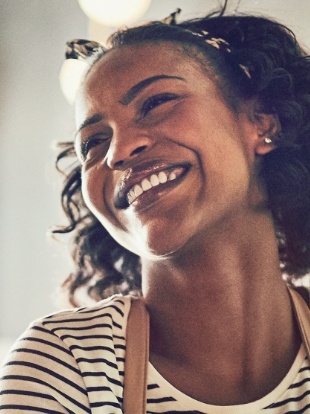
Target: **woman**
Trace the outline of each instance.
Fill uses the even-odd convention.
[[[310,367],[293,310],[289,292],[283,276],[288,280],[306,274],[310,267],[310,124],[310,62],[288,29],[268,19],[246,16],[224,16],[220,14],[178,24],[174,20],[137,27],[116,33],[107,51],[93,43],[72,43],[69,57],[90,54],[90,68],[81,86],[76,107],[77,130],[75,148],[80,164],[68,174],[62,200],[70,221],[68,228],[59,231],[75,231],[74,256],[77,268],[65,284],[75,305],[83,286],[95,300],[117,293],[140,292],[150,316],[150,361],[148,366],[147,413],[257,413],[266,410],[271,413],[306,412],[310,406]],[[35,322],[17,343],[3,370],[1,408],[6,412],[96,413],[122,413],[126,328],[131,301],[129,296],[117,295],[89,306],[52,315]],[[72,154],[72,147],[68,147],[59,158]]]

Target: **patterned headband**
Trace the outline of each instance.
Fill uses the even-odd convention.
[[[65,59],[73,59],[84,60],[93,56],[97,53],[106,49],[103,46],[97,42],[83,39],[73,39],[73,40],[66,42]]]
[[[231,46],[227,41],[222,38],[218,38],[214,37],[208,32],[203,30],[199,32],[197,32],[187,29],[183,29],[189,32],[193,35],[202,38],[204,42],[214,47],[227,53],[231,53]],[[178,25],[178,18],[181,12],[181,8],[177,8],[175,12],[171,13],[168,17],[162,20],[162,23],[170,25]],[[249,79],[251,79],[251,74],[250,76],[249,68],[239,63],[239,66]]]
[[[98,53],[106,50],[102,45],[95,41],[91,41],[83,39],[74,39],[66,43],[66,48],[65,55],[66,59],[75,59],[84,60],[94,56]],[[203,30],[197,32],[184,28],[184,30],[194,36],[201,38],[204,42],[213,47],[217,49],[226,53],[231,53],[231,47],[229,43],[222,38],[214,37],[208,32]],[[163,24],[172,25],[170,26],[177,25],[177,18],[181,11],[181,9],[177,9],[176,11],[172,13],[166,18],[161,21]],[[239,66],[248,78],[251,79],[251,75],[248,68],[240,63]]]

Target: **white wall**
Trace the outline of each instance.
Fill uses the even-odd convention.
[[[23,330],[31,320],[56,309],[50,295],[59,281],[68,270],[68,264],[56,249],[51,247],[46,237],[46,230],[56,222],[62,221],[55,181],[58,179],[53,167],[53,153],[50,147],[53,140],[64,140],[73,136],[73,110],[65,100],[59,88],[58,75],[64,56],[64,46],[67,39],[87,36],[87,21],[75,0],[0,0],[0,190],[1,194],[0,211],[0,335],[16,337]]]
[[[51,297],[58,283],[68,272],[68,261],[47,241],[45,233],[50,226],[62,220],[59,206],[57,177],[53,170],[53,153],[50,148],[52,141],[72,138],[74,131],[73,110],[66,102],[59,88],[58,77],[62,62],[65,41],[74,37],[87,38],[87,21],[75,0],[0,0],[0,189],[1,193],[0,216],[0,336],[15,337],[21,333],[31,320],[56,309]],[[239,10],[259,12],[276,17],[291,26],[304,41],[310,45],[310,0],[241,0]],[[160,19],[179,7],[183,8],[182,17],[194,17],[196,11],[207,12],[217,4],[217,0],[153,0],[152,6],[144,19]],[[230,4],[234,7],[239,1],[232,0]]]

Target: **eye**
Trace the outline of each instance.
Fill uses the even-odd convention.
[[[80,154],[83,161],[85,161],[88,154],[90,150],[104,143],[108,143],[110,139],[110,137],[106,137],[101,134],[97,134],[90,137],[85,141],[81,143],[80,148]]]
[[[174,94],[170,93],[162,93],[164,94],[160,94],[149,97],[143,104],[140,110],[142,116],[145,116],[151,111],[157,107],[167,102],[177,99],[178,96]]]

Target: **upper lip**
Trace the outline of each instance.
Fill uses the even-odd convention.
[[[173,163],[167,162],[160,160],[150,160],[128,168],[124,171],[118,181],[116,186],[114,200],[114,204],[115,208],[120,209],[124,209],[129,206],[127,198],[127,195],[130,189],[136,184],[140,183],[143,179],[148,177],[153,174],[164,170],[176,168],[181,166],[185,168],[189,168],[189,164],[184,162],[177,163]]]

